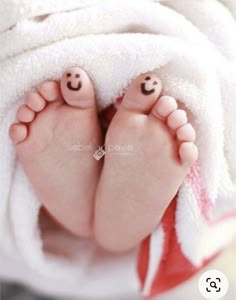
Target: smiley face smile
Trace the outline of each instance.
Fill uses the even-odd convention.
[[[146,85],[147,84],[143,83],[141,85],[141,90],[144,95],[149,95],[155,92],[155,89],[148,90],[146,89]]]
[[[80,80],[79,82],[77,86],[78,87],[73,87],[71,81],[70,81],[68,82],[67,83],[67,88],[73,91],[79,91],[82,87],[82,83]]]
[[[154,93],[155,93],[156,90],[154,89],[156,88],[148,89],[146,87],[147,82],[143,82],[141,85],[141,91],[144,95],[148,96]],[[150,86],[151,81],[150,83],[151,77],[149,76],[148,75],[145,79],[145,81],[149,81],[148,84]],[[158,82],[156,81],[155,80],[152,84],[152,86],[154,86],[158,85]]]

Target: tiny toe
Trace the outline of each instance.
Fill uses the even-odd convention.
[[[17,112],[17,119],[21,122],[26,123],[30,122],[34,119],[35,115],[35,112],[31,110],[28,106],[24,105],[20,106],[20,107]]]
[[[69,105],[80,108],[86,108],[95,107],[95,93],[92,81],[86,72],[82,68],[78,67],[73,67],[68,69],[64,72],[60,82],[61,92],[65,100]]]
[[[41,111],[45,108],[46,104],[46,102],[44,98],[38,93],[36,93],[34,92],[29,95],[26,102],[27,106],[32,110],[36,112],[40,112]]]
[[[193,127],[190,123],[188,123],[184,125],[177,130],[176,134],[179,141],[194,142],[196,138],[196,133]]]
[[[192,165],[198,158],[198,149],[196,145],[194,143],[190,142],[185,142],[181,144],[179,149],[179,153],[182,163],[189,165]]]
[[[175,98],[168,96],[162,96],[158,101],[154,107],[153,110],[153,114],[164,119],[168,117],[170,114],[176,110],[177,110],[178,106],[176,101]]]
[[[46,81],[38,87],[38,90],[41,95],[48,101],[55,101],[59,96],[59,86],[57,82],[53,81]]]
[[[128,88],[123,100],[121,106],[126,109],[140,112],[145,113],[149,112],[157,100],[161,93],[162,89],[162,82],[155,73],[148,72],[139,76],[132,82]]]
[[[175,130],[187,123],[188,119],[187,120],[187,115],[185,111],[180,109],[177,109],[168,116],[167,121],[167,125],[173,130]]]
[[[27,129],[26,125],[22,124],[14,124],[10,127],[9,134],[14,144],[17,144],[23,141],[24,141],[27,136]]]

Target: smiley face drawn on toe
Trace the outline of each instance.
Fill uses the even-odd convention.
[[[158,81],[155,77],[154,81],[150,76],[146,76],[148,77],[145,77],[145,82],[142,82],[141,85],[141,91],[144,95],[148,96],[156,92],[155,86],[156,87],[159,83]]]
[[[86,108],[89,103],[93,106],[95,99],[95,93],[93,85],[91,80],[86,71],[80,67],[70,67],[64,71],[60,81],[60,85],[62,96],[66,103],[72,106],[77,107],[77,106],[82,107],[86,106]]]
[[[79,91],[82,87],[82,83],[79,79],[79,83],[78,81],[77,86],[74,87],[73,85],[75,84],[76,85],[76,80],[72,78],[72,80],[68,81],[67,84],[67,88],[72,91]],[[69,78],[73,76],[71,73],[67,73],[67,78]],[[74,77],[78,79],[79,77],[80,79],[80,74],[75,74],[75,76]]]

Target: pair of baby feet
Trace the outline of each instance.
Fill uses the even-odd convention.
[[[161,96],[162,88],[162,83],[155,73],[142,74],[131,83],[118,110],[109,127],[104,140],[96,108],[95,94],[92,82],[86,72],[78,67],[67,69],[59,82],[48,81],[39,86],[36,92],[31,93],[26,100],[25,104],[18,109],[17,115],[18,123],[13,124],[10,129],[10,136],[15,146],[18,157],[41,202],[54,219],[71,232],[80,237],[93,237],[105,249],[111,251],[125,251],[134,247],[151,232],[159,223],[165,210],[177,192],[187,172],[198,156],[197,148],[194,143],[195,139],[195,132],[188,120],[186,112],[178,107],[176,100],[168,96]],[[98,147],[105,144],[105,153],[104,159],[95,159],[94,154]],[[124,149],[129,149],[129,155],[124,155]]]

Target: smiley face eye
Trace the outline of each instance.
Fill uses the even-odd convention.
[[[151,79],[152,78],[148,76],[144,79],[147,81]]]
[[[80,74],[76,74],[75,77],[78,78],[80,77]]]
[[[67,73],[67,77],[71,77],[71,73]]]
[[[158,85],[158,83],[159,82],[155,81],[154,80],[153,85]]]

